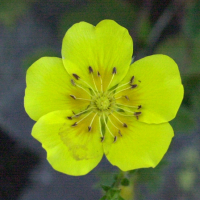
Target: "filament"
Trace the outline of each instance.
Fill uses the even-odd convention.
[[[103,119],[106,127],[111,135],[115,138],[115,137],[110,130],[107,125],[107,124],[105,120],[105,116],[103,114]]]
[[[78,124],[79,123],[89,116],[93,111],[92,111],[89,113],[84,117],[77,122],[75,123]]]
[[[77,83],[76,86],[77,86],[83,90],[91,97],[92,97],[90,93],[85,89],[79,85]]]
[[[94,93],[95,94],[96,94],[95,90],[92,88],[94,87],[92,87],[85,81],[81,79],[80,80],[86,84],[89,88],[91,88]],[[95,84],[95,86],[96,86],[96,85]]]

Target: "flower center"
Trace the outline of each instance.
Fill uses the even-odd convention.
[[[72,110],[73,115],[66,117],[70,120],[74,120],[75,123],[72,124],[71,127],[75,127],[82,123],[88,127],[88,132],[91,132],[96,117],[100,118],[99,119],[99,124],[101,139],[103,143],[105,135],[105,131],[108,131],[113,138],[113,142],[117,142],[116,141],[118,137],[122,137],[124,129],[128,128],[129,124],[125,123],[124,120],[127,117],[134,117],[138,120],[141,113],[142,105],[138,105],[133,101],[129,98],[129,93],[140,85],[141,81],[139,80],[135,80],[134,76],[126,83],[114,86],[113,88],[109,89],[109,87],[113,80],[117,72],[117,68],[115,66],[111,73],[111,77],[108,85],[105,89],[102,81],[101,75],[99,71],[95,72],[91,66],[89,66],[88,69],[94,84],[95,85],[91,85],[86,81],[76,74],[72,74],[75,79],[71,79],[71,84],[75,87],[81,88],[85,92],[91,97],[89,98],[80,98],[72,94],[68,95],[75,100],[80,101],[87,101],[88,105],[86,109],[78,113],[74,113]],[[89,123],[84,119],[91,118]],[[120,118],[124,119],[122,122]],[[99,81],[98,86],[96,83]]]
[[[91,106],[95,108],[93,109],[100,114],[100,113],[108,111],[110,114],[110,110],[111,111],[114,104],[115,104],[115,100],[114,97],[113,97],[107,93],[103,93],[101,92],[99,93],[93,97],[93,99],[91,103]]]

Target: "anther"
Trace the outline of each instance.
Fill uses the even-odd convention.
[[[91,126],[88,126],[88,132],[90,132],[92,128]]]
[[[130,81],[130,84],[132,84],[134,80],[135,77],[133,75]]]
[[[72,86],[73,84],[75,86],[76,85],[73,79],[71,79]]]
[[[101,142],[105,141],[104,140],[104,136],[102,137],[101,138]]]
[[[113,70],[112,74],[116,74],[117,72],[116,67],[114,67]]]
[[[133,89],[137,87],[137,84],[133,84],[135,85],[131,85],[131,89]]]
[[[76,97],[74,95],[70,95],[70,97],[72,97],[75,101],[76,99]]]
[[[127,95],[124,96],[128,101],[129,99]]]
[[[97,74],[98,76],[99,78],[101,76],[99,72],[99,70]]]
[[[118,132],[121,137],[122,135],[120,129]]]
[[[123,127],[127,128],[128,127],[126,123],[123,123]]]
[[[81,78],[76,74],[73,73],[72,75],[78,80]]]
[[[142,107],[142,105],[140,105],[139,104],[138,109],[141,109]]]
[[[72,117],[70,116],[66,117],[70,120],[72,120]]]
[[[114,141],[113,142],[115,143],[117,139],[116,135],[114,138]]]
[[[93,70],[91,66],[89,66],[89,73],[93,73]]]
[[[134,112],[134,116],[137,116],[141,115],[142,112]]]
[[[77,122],[75,122],[75,123],[70,126],[74,127],[77,126]]]

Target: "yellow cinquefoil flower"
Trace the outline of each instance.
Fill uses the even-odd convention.
[[[178,68],[175,62],[166,55],[155,55],[146,57],[131,64],[133,51],[133,42],[127,30],[111,20],[102,20],[96,27],[85,22],[81,22],[74,25],[68,30],[63,40],[62,51],[62,58],[50,57],[44,57],[36,61],[27,71],[27,86],[25,94],[25,107],[26,111],[32,119],[37,121],[32,130],[32,135],[41,142],[43,147],[47,152],[47,158],[53,168],[61,172],[72,175],[84,175],[91,171],[100,161],[104,153],[110,163],[117,166],[124,171],[140,168],[155,167],[160,161],[166,152],[173,136],[173,130],[168,122],[175,117],[183,97],[183,88]]]

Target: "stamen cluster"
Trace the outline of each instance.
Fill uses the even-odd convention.
[[[71,84],[76,87],[80,88],[90,96],[90,99],[79,98],[70,93],[70,97],[76,100],[89,101],[87,108],[79,113],[68,117],[69,121],[75,117],[77,118],[80,116],[84,116],[79,120],[70,126],[75,127],[82,121],[92,114],[93,114],[93,118],[88,126],[88,131],[91,131],[94,119],[98,116],[100,125],[101,143],[104,139],[105,132],[103,132],[101,128],[104,122],[104,126],[113,137],[115,143],[118,136],[122,137],[122,133],[121,128],[126,128],[128,127],[127,123],[121,121],[115,114],[116,113],[123,116],[128,116],[135,117],[138,119],[142,112],[136,111],[142,108],[142,105],[132,106],[126,105],[118,103],[117,99],[124,98],[128,101],[130,101],[128,95],[118,96],[121,92],[131,90],[138,87],[138,84],[133,84],[136,77],[132,76],[129,82],[121,85],[117,85],[114,89],[108,89],[113,80],[117,72],[117,68],[115,66],[111,73],[111,78],[106,90],[103,89],[103,81],[101,77],[99,70],[95,79],[93,67],[89,66],[88,69],[93,81],[94,86],[92,86],[78,75],[74,73],[72,74],[75,79],[71,79]],[[117,126],[112,122],[110,116],[112,115],[122,126],[120,127]],[[112,133],[107,124],[108,120],[116,130],[116,132]],[[97,88],[96,81],[100,81],[101,88],[100,92]]]

